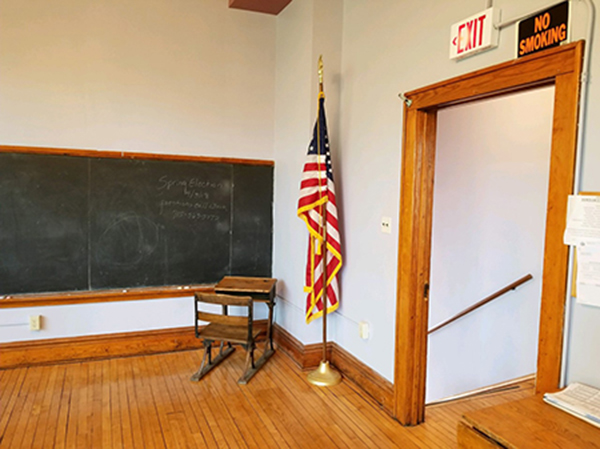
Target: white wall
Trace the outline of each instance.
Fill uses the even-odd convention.
[[[269,159],[273,159],[275,76],[275,16],[228,9],[226,1],[206,0],[129,0],[125,1],[63,0],[41,1],[1,0],[0,5],[0,144],[77,148]],[[105,304],[0,310],[0,342],[131,331],[193,325],[192,298],[178,298]],[[30,314],[44,315],[44,330],[31,333],[25,324]]]
[[[428,357],[427,398],[429,402],[536,372],[538,333],[553,111],[554,87],[544,88],[443,109],[438,114],[438,122],[434,194],[429,313],[429,328],[437,325],[529,273],[533,280],[478,310],[430,335]]]
[[[87,304],[59,306],[33,307],[4,309],[0,311],[0,338],[2,342],[37,340],[125,332],[132,332],[148,330],[193,326],[194,307],[192,297],[138,301],[111,302],[91,305]],[[27,318],[31,315],[42,315],[42,331],[29,331]]]
[[[337,118],[328,109],[328,120],[339,120],[340,128],[335,169],[337,187],[343,202],[339,208],[343,230],[345,265],[341,272],[341,308],[332,318],[332,339],[387,379],[393,380],[394,344],[401,145],[403,105],[396,94],[513,59],[516,51],[514,26],[501,31],[499,48],[458,62],[448,60],[450,25],[485,9],[486,2],[479,0],[423,0],[418,2],[405,0],[345,0],[343,6],[340,111]],[[285,146],[276,143],[275,152],[277,170],[286,169],[276,186],[277,215],[275,224],[276,268],[286,284],[284,295],[294,313],[277,315],[283,325],[306,344],[320,341],[319,325],[304,326],[301,312],[304,302],[302,287],[305,252],[305,231],[294,220],[298,185],[303,156],[310,132],[306,117],[306,103],[302,103],[300,112],[289,105],[277,109],[276,135],[285,135]],[[595,368],[591,376],[599,386],[600,325],[600,309],[576,314],[571,350],[572,362],[571,379],[576,379]],[[313,0],[295,0],[278,19],[277,44],[299,50],[303,63],[301,71],[311,66],[306,53],[320,44],[312,41],[309,21],[315,18],[305,11],[312,6]],[[586,189],[600,190],[600,152],[596,149],[600,136],[600,91],[595,81],[599,63],[594,50],[588,120],[586,129],[583,183]],[[294,82],[312,73],[297,73],[294,68],[300,62],[290,55],[282,59],[278,50],[277,73],[288,73],[292,82],[283,84],[278,77],[276,103],[285,102],[288,95],[314,94],[305,84]],[[502,10],[502,19],[509,19],[547,5],[545,0],[497,0],[493,3]],[[572,1],[573,39],[582,39],[585,34],[586,8],[582,1]],[[357,323],[360,319],[371,323],[372,336],[368,341],[359,340]],[[392,235],[380,233],[381,216],[393,217]],[[298,27],[306,26],[303,33],[295,34],[296,28],[287,28],[284,23],[297,22]],[[582,339],[587,333],[595,343],[588,346]],[[303,120],[295,121],[293,115],[302,113]]]

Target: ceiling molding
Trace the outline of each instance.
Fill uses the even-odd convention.
[[[276,15],[280,13],[292,0],[229,0],[229,7],[232,8]]]

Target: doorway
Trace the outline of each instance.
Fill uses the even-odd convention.
[[[438,110],[433,211],[429,306],[429,330],[426,393],[427,404],[531,375],[536,369],[541,283],[551,141],[554,91],[553,85],[445,108]],[[453,322],[448,320],[527,275],[532,278]]]
[[[568,195],[572,193],[576,147],[580,75],[583,52],[583,41],[572,43],[455,78],[404,94],[411,102],[410,106],[405,105],[402,174],[396,326],[394,392],[394,415],[403,425],[415,425],[424,421],[427,362],[427,342],[431,248],[433,189],[438,109],[445,107],[547,85],[554,85],[554,107],[546,222],[544,241],[544,261],[536,372],[536,392],[545,392],[558,388],[560,372],[568,263],[568,249],[562,242]]]

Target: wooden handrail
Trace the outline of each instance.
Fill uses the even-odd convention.
[[[464,310],[447,320],[430,329],[427,334],[430,334],[440,329],[464,316],[488,303],[510,291],[515,289],[521,285],[534,278],[531,274],[525,276],[512,283]]]

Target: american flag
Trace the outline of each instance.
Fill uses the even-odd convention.
[[[323,310],[323,223],[326,222],[326,247],[327,265],[326,269],[327,281],[327,314],[339,308],[339,296],[338,273],[342,265],[341,244],[330,150],[327,132],[324,104],[324,95],[320,93],[319,100],[318,117],[314,127],[313,137],[310,143],[303,172],[298,207],[298,216],[305,221],[309,234],[309,238],[305,288],[307,293],[306,318],[307,323],[322,316]]]

